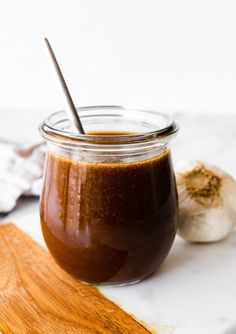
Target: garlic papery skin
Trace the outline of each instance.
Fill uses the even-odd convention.
[[[176,170],[176,179],[179,201],[179,211],[178,234],[185,240],[193,242],[214,242],[223,239],[231,232],[235,225],[236,221],[236,182],[228,173],[217,167],[206,164],[200,161],[194,161],[190,162],[185,162],[178,166]]]

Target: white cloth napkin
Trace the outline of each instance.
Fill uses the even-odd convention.
[[[11,211],[15,206],[18,198],[22,195],[32,195],[39,196],[42,184],[42,178],[45,150],[45,145],[41,143],[37,142],[26,143],[20,144],[3,140],[0,139],[0,213],[5,213]]]

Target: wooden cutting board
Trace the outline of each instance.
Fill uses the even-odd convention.
[[[120,308],[100,294],[96,288],[79,282],[60,269],[46,250],[45,250],[24,233],[12,224],[0,225],[0,332],[4,334],[32,334],[36,333],[59,334],[70,334],[74,333],[85,334],[106,334],[110,333],[115,334],[146,334],[150,332]]]

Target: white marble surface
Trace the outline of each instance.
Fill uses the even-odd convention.
[[[127,311],[143,321],[153,329],[157,329],[167,324],[166,332],[172,332],[176,334],[236,334],[236,231],[224,241],[210,245],[192,245],[181,240],[177,237],[167,259],[159,271],[139,284],[125,287],[102,287],[100,291],[123,307]],[[173,153],[174,163],[187,158],[199,159],[216,164],[230,172],[236,178],[236,134],[235,130],[236,116],[232,115],[217,115],[213,116],[197,115],[186,116],[176,113],[175,117],[179,123],[181,129],[178,137],[173,144]],[[1,222],[13,221],[36,240],[44,246],[39,224],[37,199],[22,199],[14,212],[2,218]],[[18,131],[14,136],[20,138],[22,132]]]

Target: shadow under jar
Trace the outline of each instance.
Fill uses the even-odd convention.
[[[106,284],[125,284],[137,282],[157,269],[168,254],[175,236],[178,215],[176,185],[168,143],[178,131],[176,124],[166,116],[160,113],[113,106],[82,107],[78,110],[86,135],[70,132],[67,118],[64,112],[53,113],[40,127],[41,133],[47,142],[47,153],[45,165],[43,190],[41,195],[40,212],[42,232],[48,248],[57,263],[66,271],[84,282]]]

